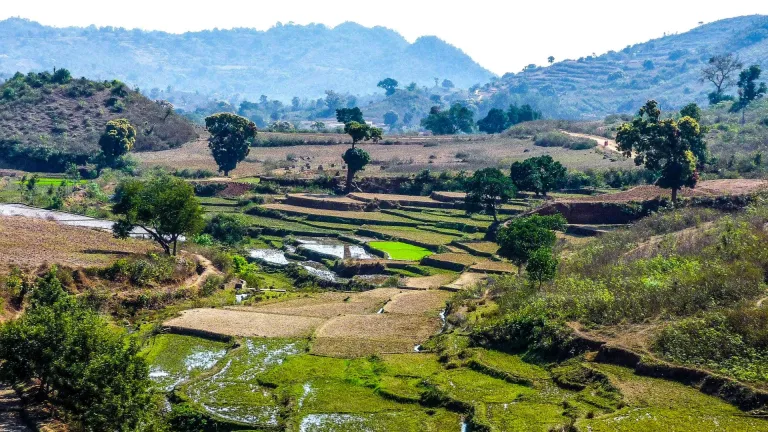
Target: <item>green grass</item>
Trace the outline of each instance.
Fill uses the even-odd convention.
[[[413,261],[418,261],[427,256],[431,255],[432,252],[424,248],[400,242],[388,241],[375,241],[369,242],[369,246],[373,248],[387,253],[391,259]]]
[[[57,187],[66,181],[69,184],[86,184],[89,180],[80,180],[76,182],[73,180],[59,178],[47,177],[37,177],[37,187],[46,186],[53,186]],[[20,184],[20,179],[13,181],[14,184]]]
[[[195,337],[169,334],[164,334],[152,338],[147,346],[143,349],[142,354],[150,365],[151,377],[158,387],[169,390],[178,384],[198,375],[202,372],[211,368],[225,355],[229,347],[227,343],[215,342]]]
[[[302,223],[260,216],[244,215],[243,218],[244,222],[254,227],[262,228],[273,231],[284,231],[290,234],[303,235],[324,234],[328,235],[337,233],[332,230],[309,226]]]
[[[406,242],[410,242],[418,245],[431,247],[435,248],[444,245],[446,245],[458,238],[454,236],[446,234],[433,232],[418,228],[404,227],[391,227],[371,225],[363,225],[361,234],[366,234],[365,231],[370,231],[379,235]]]

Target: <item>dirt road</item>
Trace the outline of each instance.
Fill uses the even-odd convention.
[[[11,432],[31,432],[32,430],[26,426],[21,417],[21,402],[15,392],[10,386],[0,385],[0,431]]]
[[[590,135],[570,132],[564,130],[560,132],[573,137],[590,139],[596,141],[598,144],[598,148],[608,150],[617,153],[621,154],[622,153],[618,148],[617,144],[614,140],[599,136]]]

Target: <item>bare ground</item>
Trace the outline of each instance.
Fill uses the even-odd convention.
[[[193,309],[182,312],[180,316],[165,322],[165,326],[187,330],[210,332],[215,334],[245,337],[268,337],[281,338],[309,336],[316,327],[322,324],[324,320],[320,318],[310,317],[269,314],[236,310],[216,309]]]

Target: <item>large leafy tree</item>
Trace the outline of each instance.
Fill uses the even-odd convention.
[[[497,220],[497,206],[506,202],[515,195],[515,188],[510,179],[504,175],[501,171],[495,168],[486,168],[477,171],[465,183],[466,198],[465,203],[465,208],[468,213],[484,210],[488,214],[492,215],[495,221]]]
[[[473,121],[473,114],[471,110],[459,103],[455,103],[447,110],[442,110],[437,106],[432,107],[428,116],[420,121],[423,128],[430,130],[434,135],[453,135],[459,132],[472,133],[474,124]]]
[[[531,282],[538,283],[540,288],[544,282],[553,280],[557,273],[558,261],[552,249],[548,247],[542,247],[532,252],[529,256],[528,262],[526,266],[526,270],[528,278]]]
[[[383,120],[384,118],[384,123],[391,128],[393,128],[398,121],[399,119],[399,115],[394,111],[391,111],[391,110],[384,114]]]
[[[694,187],[698,181],[697,162],[699,157],[707,151],[701,128],[696,120],[687,116],[680,119],[661,119],[661,112],[656,101],[650,100],[640,109],[637,117],[630,123],[623,124],[618,131],[616,140],[621,151],[628,157],[634,156],[635,165],[644,165],[647,169],[657,172],[660,176],[656,183],[659,187],[672,189],[672,201],[676,202],[679,189],[683,187]]]
[[[764,82],[758,84],[757,81],[760,77],[761,73],[761,69],[759,65],[753,65],[740,72],[738,83],[737,81],[739,98],[732,107],[733,112],[740,110],[742,111],[742,125],[745,124],[745,112],[747,107],[753,102],[761,98],[768,92],[768,88]]]
[[[256,125],[251,121],[243,117],[229,113],[219,113],[205,118],[206,128],[210,134],[209,147],[220,170],[227,176],[231,170],[235,169],[238,163],[244,160],[249,154],[251,145],[257,134]]]
[[[127,119],[117,119],[107,122],[104,132],[98,141],[105,161],[108,166],[115,166],[118,160],[128,153],[134,146],[136,138],[136,130]]]
[[[544,155],[527,159],[523,161],[517,161],[512,164],[510,174],[511,180],[518,190],[525,191],[530,191],[540,195],[546,196],[548,192],[556,189],[565,182],[567,170],[561,163],[556,161],[550,155]]]
[[[552,248],[557,240],[555,232],[564,230],[566,222],[561,214],[547,216],[534,215],[526,217],[513,218],[498,230],[496,241],[499,245],[499,255],[508,259],[518,266],[518,270],[530,260],[534,252],[543,248]]]
[[[336,110],[336,117],[338,122],[345,124],[352,122],[356,122],[360,123],[365,124],[362,111],[357,106],[352,108],[342,108]]]
[[[147,231],[168,255],[176,255],[178,239],[183,235],[189,236],[199,233],[204,226],[203,211],[191,185],[183,180],[167,175],[163,175],[148,180],[128,179],[119,184],[116,190],[113,212],[121,217],[112,229],[118,238],[127,238],[133,228],[140,227]]]
[[[378,83],[377,86],[385,90],[386,96],[390,96],[394,94],[399,84],[395,79],[391,78],[385,78]]]
[[[485,118],[481,119],[477,123],[479,131],[490,134],[499,133],[506,129],[508,122],[507,114],[501,109],[493,108],[488,113]]]
[[[370,155],[364,150],[360,148],[356,148],[353,146],[346,151],[342,156],[343,159],[347,166],[346,192],[349,193],[352,189],[352,184],[355,174],[366,166],[370,161]]]
[[[64,291],[54,268],[36,281],[32,295],[35,300],[21,317],[0,326],[0,379],[16,384],[35,382],[39,387],[39,395],[65,411],[85,431],[118,431],[139,430],[148,427],[154,412],[148,366],[139,353],[138,345],[128,340],[124,332],[114,327],[96,312],[84,306]]]
[[[734,74],[744,66],[738,58],[732,54],[726,54],[724,55],[717,55],[710,58],[708,63],[701,72],[701,82],[710,81],[715,87],[715,91],[709,94],[709,98],[710,104],[716,104],[725,100],[731,100],[732,96],[725,95],[725,91],[734,84]]]
[[[361,123],[354,121],[345,124],[344,131],[352,137],[353,143],[352,147],[353,149],[358,142],[371,140],[374,142],[378,142],[382,137],[383,131],[379,128],[373,127],[365,123]]]

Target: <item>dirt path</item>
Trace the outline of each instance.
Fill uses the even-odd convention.
[[[189,278],[185,281],[183,285],[189,288],[200,288],[205,281],[209,276],[222,274],[217,270],[211,261],[201,255],[196,254],[193,255],[196,259],[203,267],[204,271],[198,275],[193,276]]]
[[[10,386],[0,385],[0,431],[9,432],[30,432],[33,430],[28,428],[22,420],[21,415],[22,407],[21,402],[16,393]]]
[[[573,137],[590,139],[596,141],[598,144],[598,148],[611,151],[617,153],[622,154],[615,140],[609,139],[604,137],[585,134],[577,133],[570,132],[562,130],[561,132],[565,134]]]

